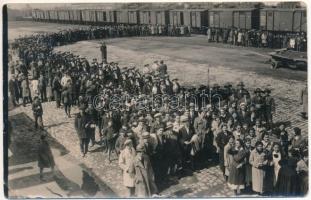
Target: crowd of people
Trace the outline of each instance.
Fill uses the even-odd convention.
[[[252,29],[253,30],[246,30],[234,28],[205,28],[207,37],[210,42],[225,43],[233,45],[249,47],[274,48],[287,48],[292,49],[296,51],[307,51],[307,38],[305,32],[296,33],[286,32],[265,31]]]
[[[257,88],[252,92],[246,89],[243,82],[233,85],[229,83],[222,86],[216,84],[197,87],[188,87],[180,85],[178,79],[171,80],[165,63],[156,61],[140,70],[134,66],[120,68],[117,62],[98,62],[96,58],[90,62],[81,56],[66,52],[54,52],[52,47],[97,37],[105,37],[100,33],[96,37],[98,29],[93,27],[92,29],[80,29],[28,36],[17,39],[12,43],[12,54],[18,55],[19,61],[14,63],[12,56],[9,63],[12,77],[9,82],[10,99],[13,105],[18,105],[22,97],[24,107],[31,102],[35,120],[35,127],[43,128],[42,118],[43,114],[42,102],[54,101],[57,109],[63,108],[67,116],[71,118],[71,106],[78,106],[79,112],[75,117],[74,127],[80,140],[81,153],[83,157],[87,156],[89,146],[102,145],[110,163],[111,153],[115,153],[119,159],[118,163],[123,172],[123,183],[128,192],[128,196],[149,197],[159,193],[159,187],[171,177],[186,170],[197,170],[218,163],[224,179],[235,194],[253,192],[263,195],[297,196],[306,194],[308,190],[308,143],[298,126],[291,130],[282,122],[277,124],[272,120],[276,105],[269,88]],[[95,139],[97,133],[100,140]]]

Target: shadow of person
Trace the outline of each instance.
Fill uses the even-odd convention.
[[[89,173],[84,170],[82,171],[83,173],[81,189],[87,196],[91,197],[95,196],[99,189],[99,187],[97,183],[96,183],[94,178],[88,174]]]

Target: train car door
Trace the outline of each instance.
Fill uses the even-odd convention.
[[[239,16],[239,12],[234,12],[233,15],[233,26],[237,28],[240,26],[239,20],[240,20]]]
[[[191,14],[191,27],[196,27],[196,12],[192,11]]]
[[[272,11],[267,11],[266,26],[267,30],[274,30],[274,12]]]
[[[237,28],[246,29],[246,17],[245,12],[240,12],[239,19],[239,27]]]
[[[293,31],[295,32],[299,32],[301,31],[301,27],[302,23],[301,24],[302,16],[302,12],[300,11],[294,11],[294,15],[293,17],[294,21],[293,26]]]
[[[303,11],[302,12],[301,27],[301,31],[302,31],[306,32],[307,30],[307,15],[306,17],[307,14],[305,10]]]

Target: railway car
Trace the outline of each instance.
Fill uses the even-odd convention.
[[[306,31],[307,27],[306,12],[306,10],[302,8],[289,9],[279,8],[265,8],[260,10],[260,29],[263,30],[271,31],[290,32],[297,32]]]
[[[259,9],[255,8],[245,8],[241,9],[237,8],[226,8],[222,9],[213,9],[209,11],[209,25],[210,27],[219,28],[230,28],[234,27],[236,28],[249,30],[252,29],[258,29],[259,27]]]
[[[139,18],[140,24],[151,24],[151,11],[144,10],[140,10],[142,11],[139,11]]]
[[[170,15],[169,14],[170,24],[177,26],[186,25],[184,26],[189,26],[193,28],[199,28],[203,26],[208,26],[208,10],[204,9],[188,9],[184,10],[171,10],[169,11]]]
[[[140,24],[151,24],[156,25],[154,24],[163,25],[168,25],[169,23],[169,11],[167,10],[142,10],[139,12],[139,16]]]
[[[69,10],[68,13],[69,11],[69,15],[70,23],[77,24],[81,23],[82,18],[81,14],[81,10]]]
[[[128,10],[128,23],[131,24],[140,24],[139,19],[139,11],[137,10]]]
[[[58,10],[58,21],[61,23],[70,23],[69,11],[67,10]]]
[[[112,24],[117,22],[116,15],[116,11],[111,10],[107,10],[106,13],[106,18],[108,23]]]
[[[126,10],[117,10],[119,11],[115,11],[116,19],[116,23],[119,24],[128,24],[129,22],[129,18],[128,11]]]
[[[151,16],[150,20],[151,24],[166,25],[170,24],[169,23],[169,11],[167,10],[153,10],[152,9],[150,17]]]
[[[107,22],[107,15],[105,10],[96,10],[96,12],[97,24],[102,25],[106,24]]]
[[[57,10],[49,10],[50,20],[50,22],[58,22],[59,18],[58,20],[58,14]]]
[[[45,22],[49,22],[50,20],[49,11],[47,10],[43,10],[44,16],[44,20]]]
[[[35,10],[32,10],[32,18],[34,21],[38,21],[38,18],[37,9],[33,9]]]
[[[45,17],[44,16],[44,11],[42,10],[36,9],[35,12],[35,16],[37,21],[44,21]]]
[[[87,10],[82,10],[81,12],[82,18],[82,22],[85,24],[95,24],[97,23],[96,10],[91,10],[85,9]]]

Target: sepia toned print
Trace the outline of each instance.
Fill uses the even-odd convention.
[[[113,198],[198,198],[221,197],[304,197],[308,192],[308,138],[307,29],[306,5],[301,2],[292,2],[184,3],[135,3],[7,4],[8,61],[7,65],[8,75],[8,134],[4,135],[8,143],[8,178],[7,186],[9,198]]]

